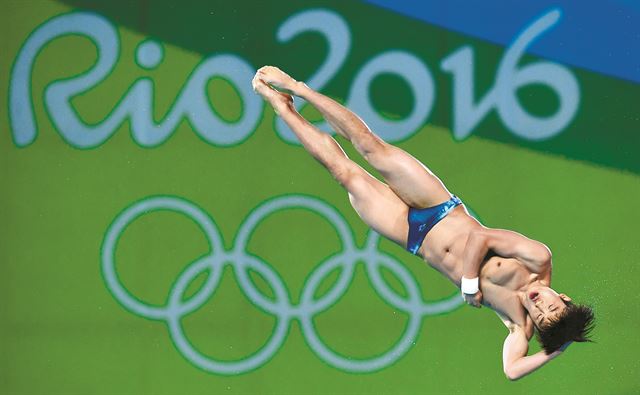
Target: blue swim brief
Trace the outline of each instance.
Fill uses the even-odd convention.
[[[425,238],[428,232],[452,210],[457,206],[463,203],[457,196],[453,195],[450,200],[435,206],[421,209],[409,207],[408,218],[409,229],[408,236],[407,245],[406,249],[413,254],[417,253]]]

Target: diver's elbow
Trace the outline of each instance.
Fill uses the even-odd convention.
[[[506,378],[507,377],[509,381],[513,382],[518,380],[521,377],[519,376],[510,374],[506,374]]]
[[[516,381],[522,377],[522,375],[520,375],[515,372],[511,369],[504,369],[505,376],[511,381]]]

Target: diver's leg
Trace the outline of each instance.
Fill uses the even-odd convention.
[[[415,158],[401,149],[385,142],[371,131],[365,123],[354,113],[332,99],[313,90],[303,83],[296,81],[285,73],[275,67],[267,66],[258,70],[257,76],[266,82],[278,88],[286,90],[306,100],[320,112],[338,134],[349,140],[360,154],[382,175],[389,186],[406,204],[412,207],[422,208],[436,205],[450,199],[450,194],[440,179],[431,172],[428,168]]]
[[[405,247],[408,231],[407,217],[408,207],[388,186],[376,179],[354,162],[349,159],[335,140],[329,135],[319,130],[303,118],[295,109],[290,96],[274,90],[256,77],[253,82],[254,89],[270,103],[276,112],[287,124],[296,135],[306,150],[329,171],[338,182],[347,190],[351,204],[366,224],[383,236]]]

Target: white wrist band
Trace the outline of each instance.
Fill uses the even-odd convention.
[[[471,295],[477,293],[479,290],[479,278],[477,277],[470,279],[463,276],[461,280],[461,289],[462,293]]]

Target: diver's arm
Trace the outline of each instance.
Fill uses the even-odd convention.
[[[479,273],[482,262],[489,249],[486,239],[482,234],[472,231],[467,239],[463,255],[463,278],[472,279],[479,277]],[[474,295],[463,293],[463,297],[465,302],[475,307],[481,307],[482,297],[482,292],[479,291]]]
[[[545,245],[512,231],[496,229],[482,228],[470,232],[468,236],[463,254],[463,277],[470,279],[479,277],[479,271],[485,257],[490,250],[505,258],[515,258],[522,262],[531,272],[540,274],[544,277],[549,277],[551,270],[551,253]],[[464,298],[467,303],[480,308],[483,295],[479,292],[473,295],[463,294]]]
[[[490,249],[500,256],[507,258],[515,258],[522,262],[532,273],[545,274],[551,270],[551,252],[544,244],[526,237],[516,232],[507,230],[483,228],[478,230],[474,230],[470,235],[468,243],[473,239],[475,244],[484,245],[483,253]],[[478,258],[480,261],[484,256]]]
[[[467,240],[463,254],[463,276],[470,279],[479,276],[480,267],[484,258],[488,254],[489,248],[486,236],[480,231],[471,231]]]
[[[563,351],[559,350],[547,355],[543,350],[533,355],[527,356],[528,348],[528,340],[522,328],[512,323],[509,327],[510,333],[505,340],[503,348],[503,366],[504,372],[509,380],[516,380],[531,373],[559,355]]]

